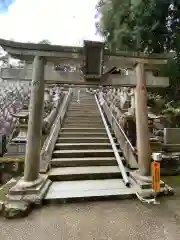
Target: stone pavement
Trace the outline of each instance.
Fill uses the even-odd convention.
[[[180,215],[179,197],[172,197],[167,200],[162,199],[161,205],[151,205],[143,204],[137,200],[129,200],[106,202],[91,202],[51,206],[46,206],[40,209],[37,209],[30,214],[27,218],[15,220],[6,220],[2,218],[0,220],[0,240],[7,240],[62,240],[121,240],[176,240],[180,239]]]

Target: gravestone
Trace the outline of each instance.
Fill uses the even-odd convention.
[[[164,128],[164,144],[180,144],[180,128]]]

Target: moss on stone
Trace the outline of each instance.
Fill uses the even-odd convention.
[[[25,155],[18,155],[20,156],[16,155],[11,155],[13,156],[6,156],[0,157],[0,163],[7,162],[24,162],[25,158]]]
[[[8,193],[10,188],[13,187],[20,178],[21,177],[12,178],[14,179],[12,182],[12,180],[8,182],[2,186],[0,188],[0,201],[4,201],[3,202],[7,200],[7,196],[6,196]]]

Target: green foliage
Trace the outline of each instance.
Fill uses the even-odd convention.
[[[172,35],[169,28],[167,27],[168,21],[169,11],[169,7],[172,0],[143,0],[145,1],[137,0],[103,0],[105,1],[100,1],[97,7],[97,10],[100,16],[99,32],[104,35],[107,41],[113,49],[120,49],[135,50],[153,52],[164,52],[165,50],[170,48],[170,35]],[[170,13],[173,15],[172,20],[175,14]]]
[[[115,50],[138,51],[152,53],[165,53],[173,50],[176,54],[176,57],[168,62],[168,66],[163,70],[170,78],[172,85],[175,86],[180,85],[180,0],[100,0],[97,6],[97,13],[99,21],[96,24],[98,32],[105,37],[108,46],[111,50]]]
[[[38,43],[41,44],[51,44],[51,42],[49,40],[45,39],[43,40],[42,40]]]

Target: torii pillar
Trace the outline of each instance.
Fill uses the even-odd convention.
[[[139,175],[143,177],[150,176],[151,174],[150,168],[151,164],[151,159],[150,142],[149,138],[148,119],[147,98],[147,94],[146,83],[144,65],[143,63],[138,63],[136,66],[136,79],[135,100],[135,107],[136,121],[137,141],[138,162],[139,168]]]
[[[45,87],[44,78],[44,59],[41,57],[35,56],[33,66],[32,81],[31,90],[31,94],[29,110],[28,132],[27,139],[27,143],[25,159],[24,178],[24,180],[28,182],[35,181],[37,180],[39,175],[40,155],[41,144],[42,132],[42,126],[44,107],[44,85]]]
[[[47,175],[39,175],[40,157],[41,144],[42,132],[42,128],[44,101],[44,88],[45,84],[44,79],[44,71],[45,59],[40,56],[34,56],[32,79],[31,92],[29,112],[28,131],[26,150],[24,172],[24,177],[19,180],[15,186],[10,189],[9,198],[13,200],[15,195],[15,199],[17,199],[17,194],[19,197],[19,199],[23,199],[25,194],[27,200],[33,202],[40,201],[43,197],[42,192],[46,193],[45,192],[44,188],[47,188],[51,182],[48,180]]]

